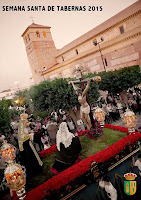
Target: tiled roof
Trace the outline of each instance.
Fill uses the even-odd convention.
[[[4,90],[0,92],[0,93],[9,92],[12,90],[10,89],[6,89],[8,90]]]
[[[29,27],[34,28],[39,28],[37,27],[42,28],[51,28],[51,27],[37,24],[33,23],[29,26],[28,25],[28,29]]]
[[[37,24],[33,23],[32,24],[28,26],[22,35],[22,38],[26,32],[29,28],[51,28],[51,27]]]

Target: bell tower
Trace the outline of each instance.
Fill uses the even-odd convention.
[[[33,23],[31,25],[27,27],[27,28],[22,35],[26,49],[26,51],[29,63],[31,68],[32,76],[33,79],[36,85],[37,84],[44,80],[43,72],[48,70],[48,69],[56,64],[56,57],[57,51],[53,41],[52,36],[50,30],[51,27],[40,25]]]

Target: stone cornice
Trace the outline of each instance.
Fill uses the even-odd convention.
[[[62,53],[57,55],[56,58],[60,56],[73,49],[74,48],[79,48],[77,47],[88,41],[95,37],[97,37],[101,35],[102,34],[103,34],[108,31],[112,29],[120,24],[121,24],[127,21],[127,20],[132,18],[140,14],[141,12],[141,10],[140,10],[135,13],[122,20],[108,28],[95,35],[94,35],[86,40],[84,41],[80,44],[74,47],[69,49],[70,50],[66,50],[66,51]]]
[[[62,63],[58,64],[55,66],[48,68],[46,72],[45,71],[44,75],[53,71],[58,70],[58,69],[63,67],[74,62],[78,60],[86,57],[96,53],[99,52],[98,46],[97,49],[92,49],[86,52],[81,54],[82,55],[76,56],[75,57],[75,58],[69,60]],[[129,40],[133,38],[137,37],[141,35],[141,31],[138,31],[141,30],[140,27],[139,27],[137,32],[130,35],[127,34],[127,36],[118,40],[117,38],[115,42],[115,38],[114,40],[113,38],[114,42],[109,41],[112,43],[110,45],[108,40],[103,46],[101,44],[101,50],[104,50],[116,45]]]

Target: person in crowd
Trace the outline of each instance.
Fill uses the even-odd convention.
[[[141,126],[139,126],[137,132],[141,133]]]
[[[45,142],[44,145],[44,150],[45,150],[51,147],[49,143],[47,142]]]
[[[58,117],[57,122],[58,128],[60,125],[63,121],[62,115],[59,113],[58,112]]]
[[[110,178],[108,176],[104,176],[99,182],[99,186],[103,188],[104,188],[107,193],[107,198],[105,199],[109,200],[107,199],[116,200],[117,200],[117,191],[114,187],[110,181]]]
[[[117,108],[121,118],[123,117],[123,107],[120,101],[121,100],[117,100]]]
[[[45,131],[45,134],[48,134],[47,130],[48,126],[48,121],[46,120],[44,120],[42,127],[44,133]]]
[[[111,117],[114,122],[115,120],[115,116],[112,109],[113,108],[112,104],[107,104],[107,109],[109,113],[109,114]]]
[[[38,120],[35,124],[35,128],[34,131],[37,132],[38,132],[39,128],[41,131],[42,126],[40,121],[39,123]]]
[[[67,124],[70,132],[75,133],[76,131],[76,127],[74,122],[71,116],[69,114],[66,119]]]
[[[72,109],[72,111],[74,112],[75,116],[78,110],[77,106],[74,106]]]
[[[29,114],[28,117],[28,121],[31,122],[33,120],[31,119],[35,119],[34,118],[33,114]]]
[[[117,120],[119,116],[118,117],[117,107],[113,105],[115,104],[111,103],[112,113],[112,117],[114,122],[115,121]]]
[[[18,139],[20,154],[20,164],[24,165],[26,168],[27,178],[29,178],[35,174],[40,168],[43,164],[38,154],[33,145],[32,141],[32,137],[30,137],[29,130],[29,124],[27,119],[28,115],[25,113],[24,113],[20,115],[21,120],[20,121],[18,129]]]
[[[56,137],[57,143],[57,154],[56,159],[51,170],[53,173],[57,173],[62,171],[66,169],[72,165],[76,162],[79,156],[81,149],[81,145],[78,137],[71,133],[68,129],[67,124],[66,122],[62,122],[60,125],[59,129],[57,133],[57,139]]]
[[[105,102],[105,100],[103,96],[102,95],[99,99],[99,107],[102,108],[102,104],[106,103]]]
[[[105,101],[102,105],[102,108],[106,115],[107,111],[108,113],[106,102]]]
[[[138,91],[136,94],[137,94],[137,99],[136,100],[139,114],[140,116],[141,110],[141,95]]]
[[[1,145],[6,137],[1,133],[0,134],[0,143]]]
[[[49,138],[44,132],[41,138],[41,141],[44,147],[44,150],[48,148],[46,147],[50,147],[49,140]]]
[[[56,144],[56,135],[58,130],[58,126],[56,122],[55,122],[53,118],[50,118],[48,121],[47,126],[47,130],[50,140],[50,145],[52,145]]]
[[[117,106],[116,99],[117,101],[117,97],[113,95],[112,98],[112,102],[115,107]]]
[[[107,103],[108,104],[112,103],[112,96],[108,94],[106,99]]]
[[[38,152],[43,150],[43,146],[41,140],[41,138],[43,133],[41,127],[38,128],[40,129],[36,129],[36,132],[34,129],[34,141],[36,149]]]
[[[81,119],[80,119],[78,120],[77,121],[77,133],[81,132],[82,131],[86,131],[84,130],[88,127],[85,127],[85,125]]]
[[[6,164],[0,151],[0,179],[2,180],[4,176],[4,171],[6,167]]]
[[[133,101],[133,91],[129,88],[128,92],[127,93],[127,97],[128,99],[132,99]]]
[[[138,158],[135,163],[135,159],[133,155],[132,157],[132,159],[133,165],[134,167],[138,167],[140,177],[141,175],[141,154],[138,155]]]
[[[36,120],[36,122],[42,123],[41,122],[41,117],[38,116]]]
[[[128,105],[130,110],[134,111],[134,102],[132,98],[129,98],[128,101]]]
[[[50,115],[52,119],[53,117],[56,122],[57,122],[58,117],[57,112],[56,113],[54,109]]]
[[[126,112],[127,106],[123,100],[122,100],[123,112]]]
[[[67,117],[66,116],[65,110],[64,112],[62,109],[59,109],[59,112],[62,117],[63,121],[65,121]]]
[[[30,121],[30,127],[33,131],[34,130],[36,125],[34,119],[31,118]]]

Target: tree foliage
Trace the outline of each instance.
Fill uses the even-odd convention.
[[[75,105],[79,105],[77,98],[77,96],[74,91],[71,85],[68,85],[68,79],[56,79],[52,81],[46,81],[42,82],[38,85],[34,86],[29,90],[28,95],[28,100],[31,98],[34,104],[34,109],[37,111],[43,111],[48,110],[46,111],[50,112],[53,110],[60,110],[58,109],[68,110],[75,106]],[[98,93],[97,86],[92,83],[91,86],[91,90],[90,88],[89,93],[90,101],[91,101],[95,100],[98,96]]]
[[[68,85],[68,79],[64,79],[60,78],[62,79],[56,79],[52,81],[47,80],[42,82],[38,85],[36,85],[30,88],[26,95],[26,100],[29,105],[34,107],[34,111],[39,112],[52,112],[50,111],[55,110],[57,111],[59,109],[68,110],[75,106],[79,105],[77,97],[71,85]],[[98,84],[91,82],[91,84],[90,88],[88,92],[89,100],[90,103],[94,101],[99,97],[99,93],[98,90],[108,91],[114,93],[118,93],[128,89],[129,87],[133,87],[141,82],[141,75],[139,66],[132,66],[130,67],[126,67],[118,70],[106,72],[101,72],[97,74],[95,73],[88,74],[83,77],[85,78],[97,76],[101,76],[101,82]]]
[[[6,100],[4,99],[0,101],[0,132],[5,133],[9,130],[10,126],[11,117],[11,113],[9,109],[9,106],[13,105],[12,104],[11,100]]]
[[[138,85],[140,82],[141,84],[141,75],[140,68],[137,64],[136,66],[127,67],[117,70],[106,72],[101,72],[97,75],[100,75],[102,80],[101,81],[99,85],[99,88],[104,91],[106,91],[106,90],[112,93],[119,93],[123,91],[124,90],[126,90],[131,87]]]

